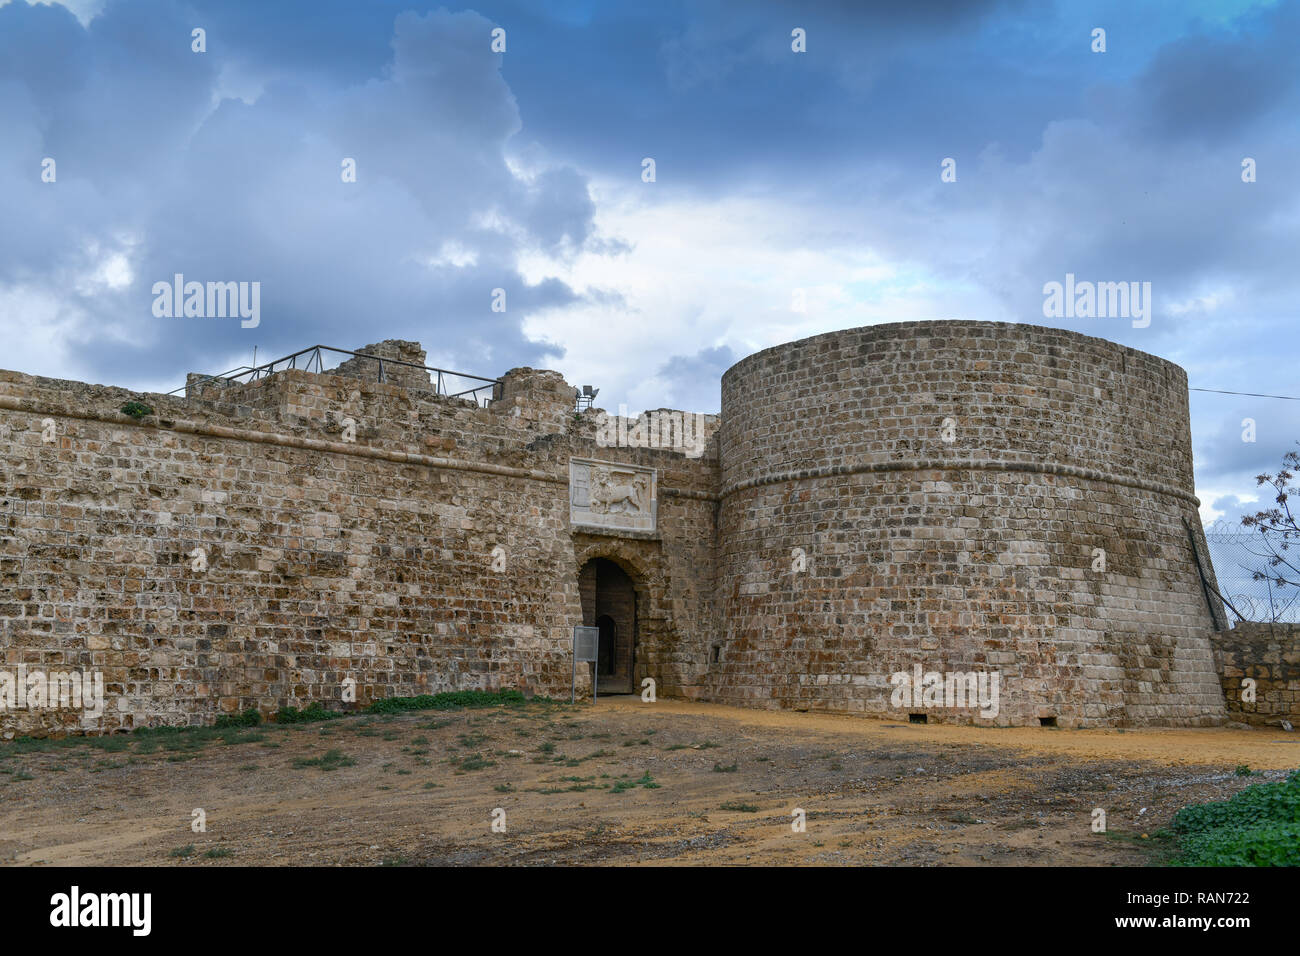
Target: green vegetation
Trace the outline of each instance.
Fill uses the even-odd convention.
[[[617,780],[610,789],[610,793],[621,793],[633,789],[640,786],[646,789],[657,789],[662,786],[655,782],[650,774],[647,770],[639,780],[621,779]]]
[[[318,767],[323,771],[331,771],[343,767],[356,765],[355,759],[344,755],[340,750],[330,749],[320,758],[298,758],[293,761],[294,768]]]
[[[729,801],[721,805],[719,809],[726,811],[732,811],[748,813],[755,813],[759,811],[759,807],[755,805],[741,802]]]
[[[318,700],[302,710],[294,707],[282,707],[276,714],[274,719],[277,724],[292,724],[314,722],[339,718],[342,714],[326,710]]]
[[[213,727],[219,728],[258,726],[262,721],[261,713],[255,708],[250,708],[237,715],[221,715],[217,717]]]
[[[146,404],[135,401],[130,401],[121,406],[120,411],[132,418],[138,420],[146,416],[154,413],[154,409]]]
[[[1176,866],[1300,866],[1300,770],[1296,770],[1283,781],[1249,786],[1228,800],[1187,806],[1177,812],[1170,829],[1178,841],[1178,854],[1169,862]]]
[[[489,691],[469,690],[411,697],[396,697],[373,701],[367,712],[383,714],[417,710],[442,710],[491,707],[500,705],[519,706],[526,704],[527,700],[521,692],[515,690]]]

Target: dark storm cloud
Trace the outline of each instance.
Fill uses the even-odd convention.
[[[1300,15],[1293,6],[1283,5],[1251,21],[1251,31],[1229,35],[1195,35],[1176,39],[1158,51],[1147,69],[1134,81],[1136,126],[1143,135],[1171,141],[1194,140],[1211,145],[1242,136],[1255,123],[1276,116],[1283,107],[1295,104],[1297,86],[1300,81],[1300,62],[1296,60],[1294,41],[1300,30]]]
[[[575,303],[610,317],[600,334],[613,343],[648,311],[597,267],[582,298],[557,278],[526,284],[520,258],[542,252],[565,264],[584,254],[633,264],[657,237],[597,232],[602,187],[640,189],[630,205],[670,201],[683,212],[677,238],[702,263],[726,273],[746,250],[695,247],[695,224],[730,199],[777,208],[753,240],[807,259],[808,285],[838,286],[871,299],[880,290],[837,273],[849,259],[826,251],[864,252],[917,284],[917,298],[952,306],[944,317],[1006,319],[1064,326],[1157,353],[1186,366],[1193,385],[1300,395],[1295,376],[1296,235],[1300,224],[1300,130],[1291,119],[1300,103],[1300,3],[941,3],[664,2],[615,4],[492,0],[455,13],[420,0],[290,3],[112,1],[84,27],[65,10],[16,2],[0,8],[0,204],[0,285],[52,300],[77,366],[103,381],[128,381],[149,367],[177,373],[259,347],[263,356],[322,340],[347,347],[388,335],[419,338],[444,360],[487,374],[580,348],[579,341],[536,342],[519,325]],[[692,337],[627,365],[628,382],[600,381],[610,395],[652,382],[671,404],[716,409],[716,378],[742,349],[746,325],[701,284],[658,321]],[[1296,403],[1193,397],[1198,480],[1215,494],[1242,486],[1300,431]],[[263,281],[262,327],[152,318],[150,284],[179,271],[194,279]],[[1042,316],[1043,286],[1070,273],[1087,280],[1151,282],[1152,325],[1140,330],[1124,319],[1052,320]],[[60,163],[57,188],[39,184],[39,160],[48,154]],[[486,35],[496,24],[508,29],[509,52],[491,56]],[[1255,408],[1259,443],[1242,447],[1238,422]],[[758,299],[788,300],[757,269],[751,278]],[[658,160],[658,183],[640,191],[642,157]],[[189,29],[207,28],[209,53],[190,54]],[[359,183],[338,182],[342,157],[357,159]],[[958,182],[939,183],[939,160],[956,158]],[[131,285],[113,281],[115,254],[131,264]],[[491,290],[507,289],[508,312],[489,311]],[[808,53],[789,50],[793,27],[807,30]],[[1107,29],[1108,52],[1090,51],[1091,29]],[[1258,182],[1241,182],[1242,158],[1257,160]]]
[[[29,227],[21,235],[6,229],[0,281],[62,283],[86,317],[74,359],[108,380],[131,381],[147,368],[181,371],[238,352],[284,353],[317,342],[355,348],[381,327],[385,336],[412,337],[420,329],[440,355],[463,354],[472,371],[495,373],[536,358],[542,347],[523,336],[519,323],[532,312],[574,301],[574,293],[556,279],[527,284],[515,265],[520,251],[580,248],[589,236],[594,209],[583,175],[561,165],[517,176],[506,164],[505,145],[521,126],[515,102],[487,45],[491,23],[475,13],[400,14],[392,27],[392,59],[382,78],[335,88],[289,78],[274,81],[252,105],[229,99],[211,108],[221,57],[190,51],[191,14],[172,3],[113,3],[84,30],[60,7],[0,7],[0,36],[25,38],[26,56],[7,65],[1,109],[8,136],[0,160],[17,187],[6,197]],[[152,285],[179,273],[194,281],[258,281],[262,283],[261,326],[250,331],[227,319],[155,318]],[[78,294],[75,281],[116,253],[126,255],[134,277],[126,288],[100,284]],[[56,62],[78,55],[74,78],[46,85],[45,55]],[[58,183],[39,182],[41,157],[57,159]],[[343,158],[356,159],[358,182],[340,181]],[[495,288],[506,290],[506,312],[490,311]]]

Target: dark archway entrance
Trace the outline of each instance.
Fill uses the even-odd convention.
[[[615,671],[615,664],[617,657],[617,625],[613,618],[608,615],[602,615],[596,621],[596,626],[599,630],[598,671],[600,675],[613,675]]]
[[[597,669],[599,691],[609,693],[633,693],[637,623],[637,600],[633,582],[618,564],[608,559],[595,558],[585,564],[578,574],[584,625],[599,627],[600,635]]]

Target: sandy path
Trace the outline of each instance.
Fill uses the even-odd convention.
[[[378,864],[708,864],[1125,865],[1148,859],[1141,833],[1156,831],[1185,803],[1220,798],[1300,764],[1300,736],[1271,731],[1214,729],[1075,731],[902,724],[835,715],[758,711],[666,700],[646,705],[631,697],[604,699],[595,707],[534,704],[526,708],[342,719],[322,724],[264,728],[195,746],[152,750],[131,737],[116,754],[80,745],[40,754],[0,750],[0,861],[12,864],[195,865]],[[336,770],[301,764],[332,751],[345,758]],[[1094,808],[1105,808],[1111,833],[1095,834],[1090,826]],[[191,832],[192,809],[206,811],[207,832]],[[806,811],[807,832],[793,832],[791,811]],[[505,810],[506,833],[491,831],[492,812]],[[1232,773],[1241,763],[1269,774],[1245,778]]]

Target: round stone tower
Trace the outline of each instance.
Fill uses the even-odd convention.
[[[1104,340],[1058,329],[985,322],[941,321],[888,324],[820,335],[750,355],[726,372],[722,385],[719,587],[726,633],[711,651],[710,697],[743,705],[872,713],[916,720],[1067,727],[1221,723],[1226,713],[1208,638],[1214,626],[1188,525],[1210,581],[1193,485],[1186,374],[1168,361]],[[979,706],[960,695],[979,674],[995,677]]]

